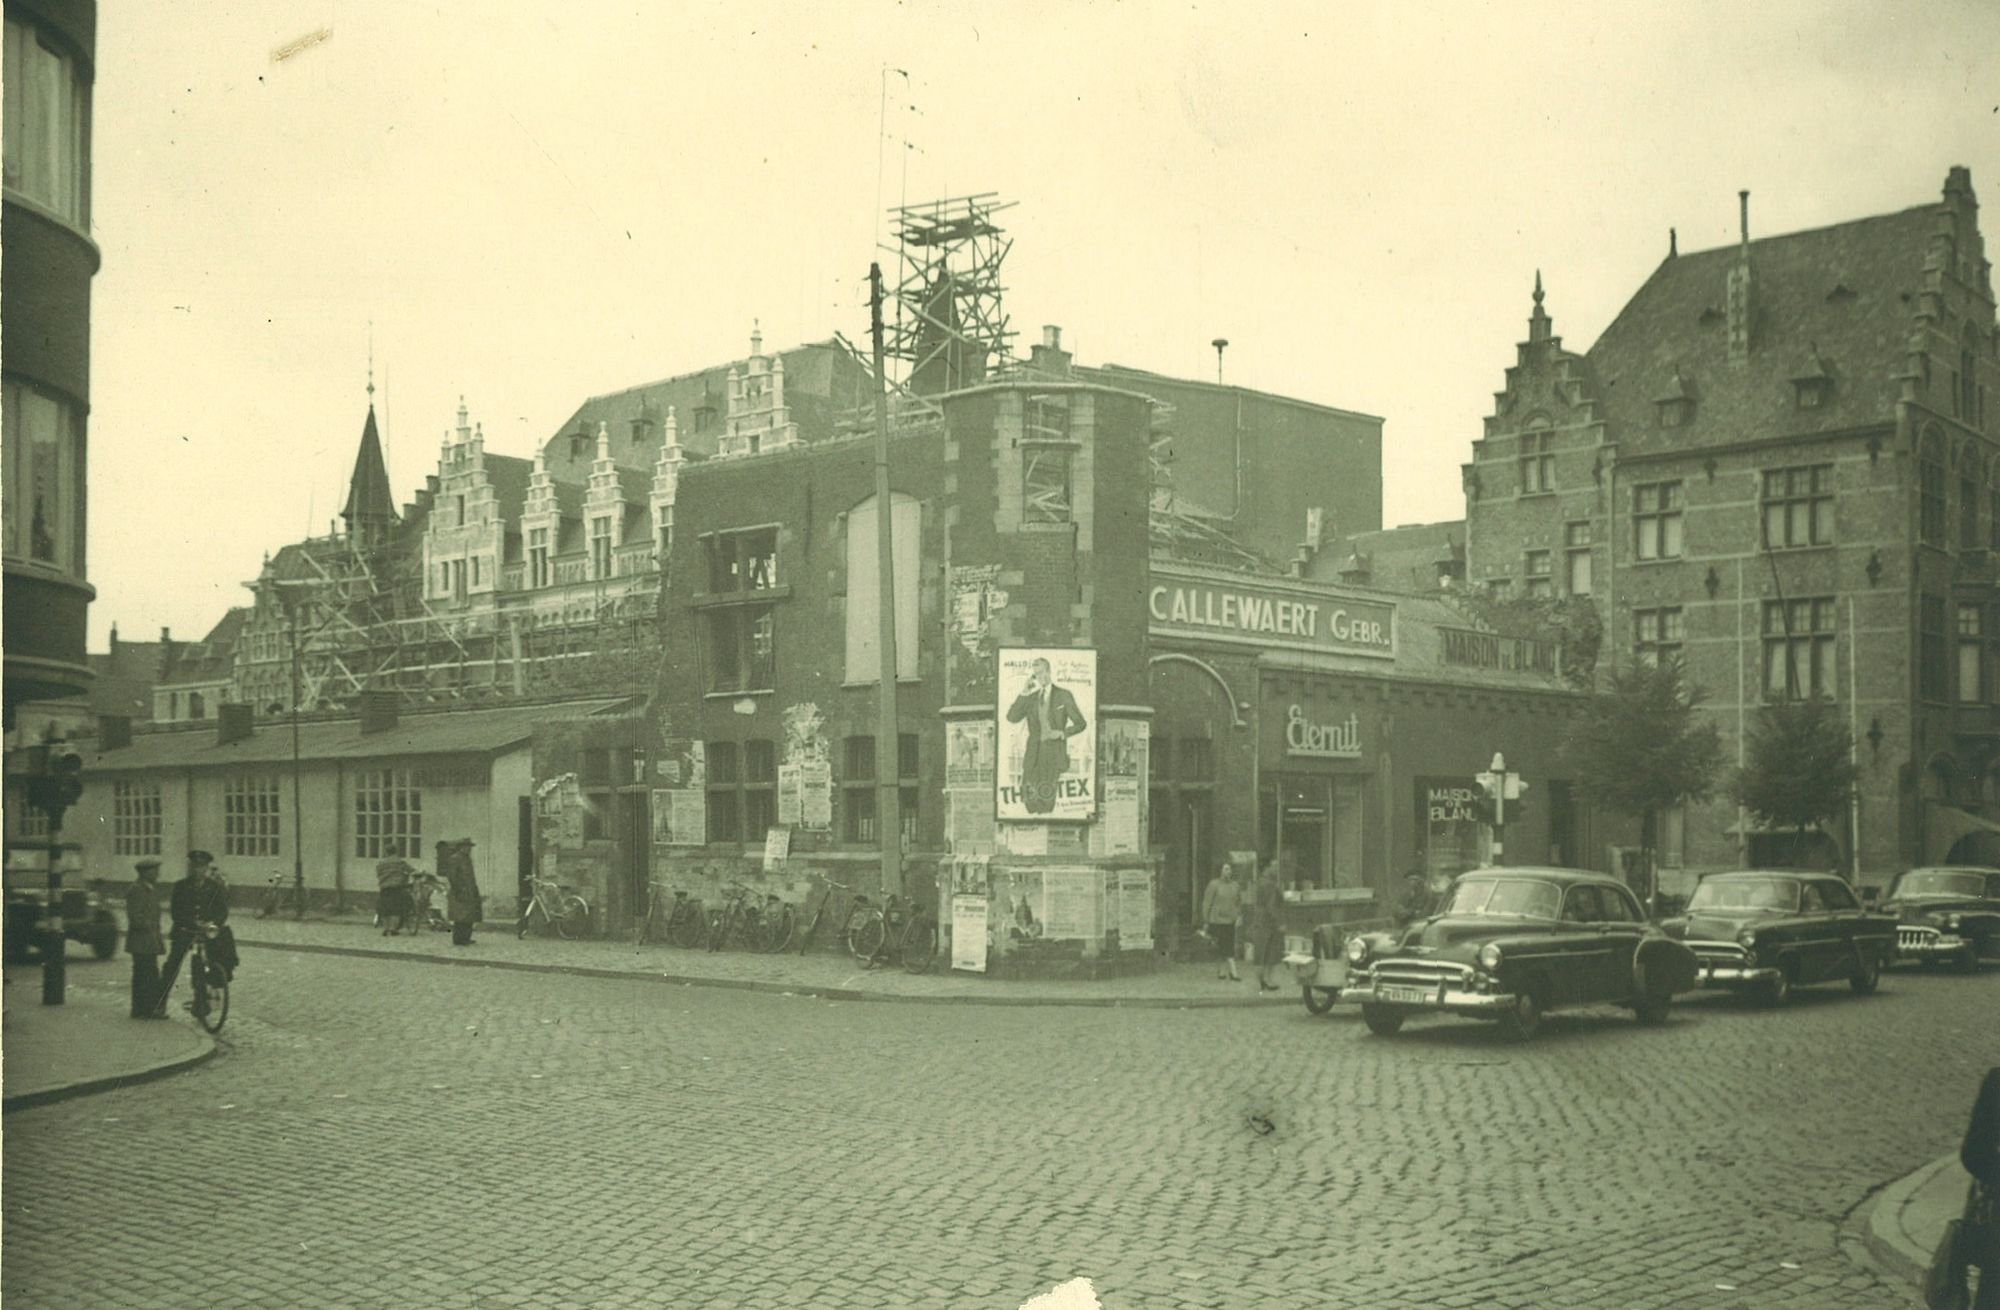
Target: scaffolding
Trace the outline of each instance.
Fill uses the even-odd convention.
[[[911,394],[933,395],[975,384],[1010,363],[1013,332],[1004,306],[1003,264],[1013,243],[995,217],[1013,205],[991,192],[892,208],[894,245],[884,249],[896,256],[896,273],[891,298],[893,313],[885,323],[884,354],[891,363],[892,381]]]

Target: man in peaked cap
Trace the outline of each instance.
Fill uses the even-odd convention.
[[[161,860],[148,857],[135,864],[136,880],[126,895],[126,948],[132,959],[131,992],[131,1017],[141,1019],[162,1017],[156,1007],[160,981],[159,956],[165,951],[160,924],[160,906],[158,879]]]

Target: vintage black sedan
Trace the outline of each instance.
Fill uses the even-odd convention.
[[[1697,963],[1692,952],[1648,923],[1635,898],[1620,881],[1595,873],[1562,868],[1482,868],[1459,876],[1437,913],[1398,932],[1357,936],[1348,941],[1349,976],[1341,1000],[1359,1003],[1366,1027],[1379,1036],[1395,1035],[1409,1017],[1433,1011],[1498,1021],[1515,1038],[1533,1037],[1548,1012],[1568,1007],[1609,1004],[1631,1007],[1642,1023],[1663,1023],[1673,995],[1695,987]]]
[[[1898,959],[1925,963],[1948,962],[1970,971],[1981,960],[2000,960],[2000,870],[1967,866],[1916,868],[1903,873],[1890,886],[1880,908],[1898,917]]]
[[[1686,942],[1699,958],[1701,986],[1748,992],[1771,1004],[1784,1003],[1795,987],[1845,979],[1857,995],[1875,992],[1882,969],[1895,957],[1895,917],[1865,910],[1848,884],[1837,875],[1799,871],[1767,870],[1726,872],[1705,876],[1692,892],[1684,914],[1662,924],[1669,935]]]

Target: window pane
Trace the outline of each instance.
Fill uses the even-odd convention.
[[[1680,515],[1676,513],[1663,519],[1663,537],[1660,555],[1665,558],[1678,557],[1682,552],[1682,521]]]

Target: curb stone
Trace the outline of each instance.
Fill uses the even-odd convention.
[[[93,1078],[5,1097],[0,1103],[0,1110],[8,1113],[152,1081],[196,1067],[214,1057],[218,1049],[214,1037],[205,1033],[197,1033],[203,1047],[191,1054],[161,1061],[141,1069]]]
[[[322,954],[613,979],[638,979],[681,986],[696,986],[827,1000],[944,1005],[1148,1009],[1279,1008],[1264,997],[1169,998],[940,995],[904,995],[853,988],[675,974],[670,972],[489,959],[398,950],[291,942],[262,941],[238,936],[237,946],[312,954]]]

